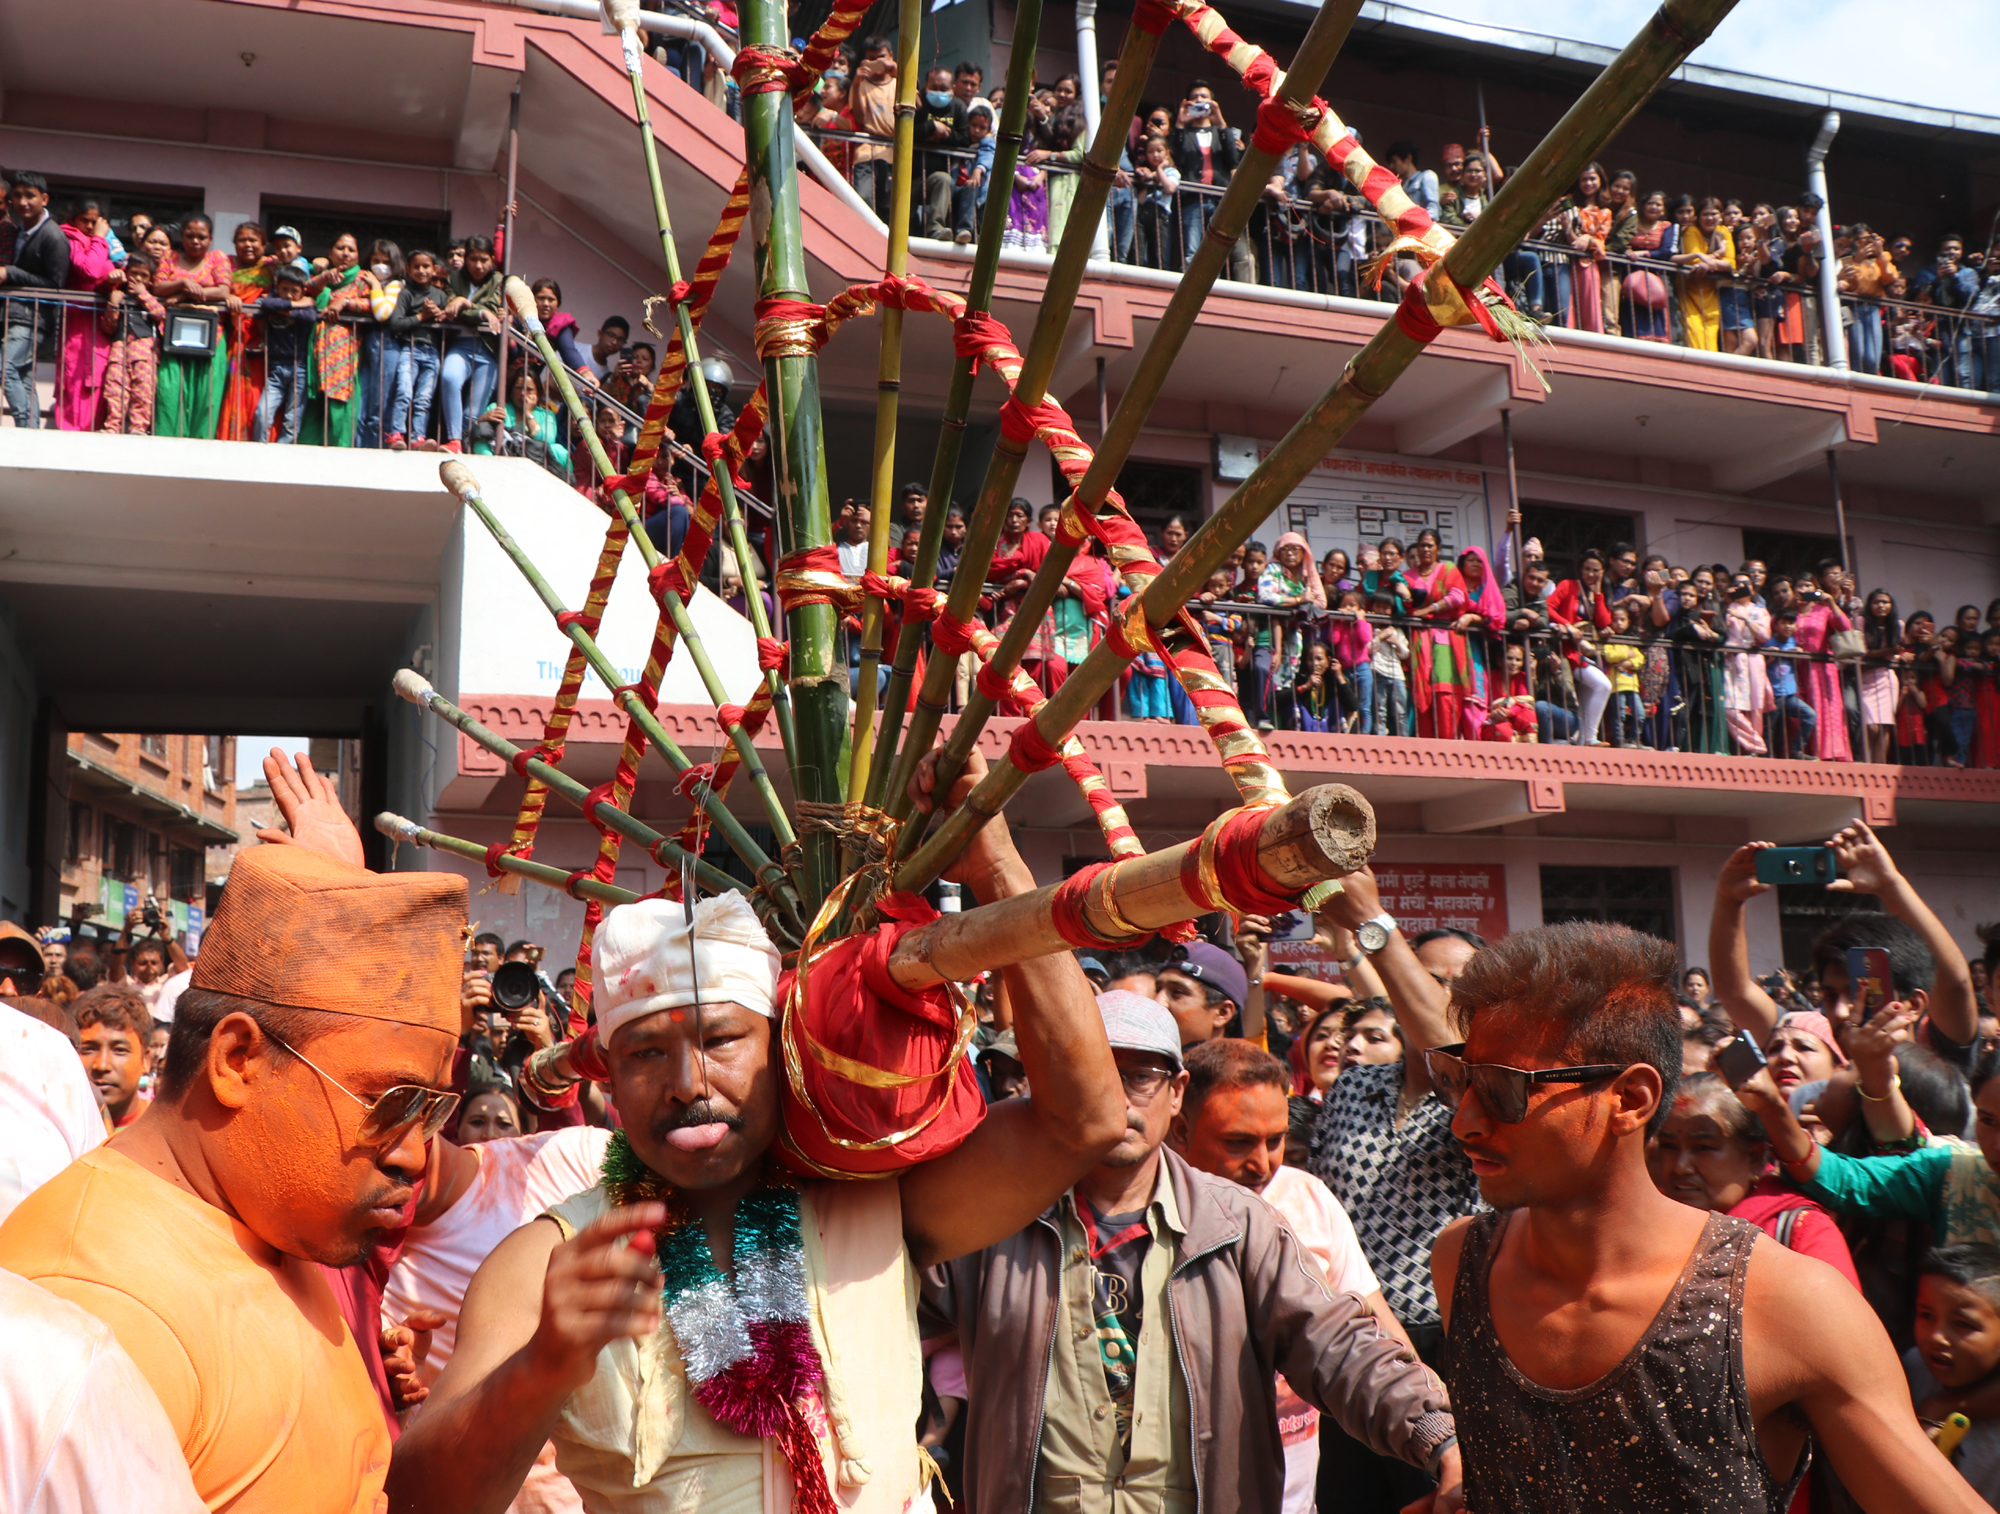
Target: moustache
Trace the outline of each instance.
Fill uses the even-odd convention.
[[[727,1112],[710,1100],[701,1100],[684,1108],[678,1115],[666,1116],[655,1122],[653,1130],[656,1139],[662,1139],[671,1131],[717,1124],[722,1124],[735,1133],[744,1130],[744,1122],[740,1115]]]

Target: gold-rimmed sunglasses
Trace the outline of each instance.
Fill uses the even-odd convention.
[[[421,1121],[421,1138],[427,1141],[437,1134],[458,1104],[460,1095],[411,1084],[393,1086],[371,1101],[361,1097],[267,1029],[267,1037],[366,1110],[360,1131],[360,1139],[367,1144],[383,1144]]]

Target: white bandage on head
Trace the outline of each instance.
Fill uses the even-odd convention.
[[[691,1005],[733,1002],[772,1018],[781,959],[743,894],[733,891],[701,899],[693,910],[692,938],[681,902],[650,898],[609,910],[593,942],[594,1001],[600,1042],[607,1043],[620,1026],[658,1011]]]

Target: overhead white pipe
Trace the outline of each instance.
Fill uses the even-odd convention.
[[[1820,236],[1819,281],[1822,323],[1827,365],[1842,372],[1850,368],[1842,325],[1838,289],[1838,271],[1824,162],[1842,121],[1838,111],[1830,109],[1825,112],[1818,134],[1807,155],[1808,189],[1821,200],[1815,223]]]
[[[697,42],[725,71],[732,67],[737,52],[711,25],[691,17],[655,12],[642,12],[637,18],[638,26],[656,35]],[[793,123],[797,156],[811,174],[843,203],[886,237],[888,228],[800,127]],[[554,15],[603,21],[608,31],[614,30],[597,0],[489,0],[493,3]]]
[[[1094,142],[1101,121],[1100,82],[1096,27],[1097,0],[1076,0],[1075,17],[1080,99],[1083,105],[1086,122],[1085,143]],[[1109,259],[1109,204],[1100,215],[1093,239],[1092,258],[1102,261]]]

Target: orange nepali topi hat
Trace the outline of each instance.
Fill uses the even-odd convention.
[[[264,1003],[388,1020],[457,1033],[468,887],[461,876],[440,872],[375,873],[295,845],[266,844],[238,853],[213,920],[204,934],[189,986]]]

